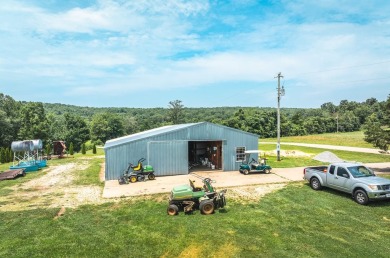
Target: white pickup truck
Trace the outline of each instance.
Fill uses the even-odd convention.
[[[390,180],[376,176],[372,170],[358,163],[334,163],[327,166],[308,167],[303,170],[304,179],[308,181],[312,189],[319,190],[323,187],[327,187],[348,193],[350,193],[356,202],[365,206],[370,200],[383,199],[390,199]]]

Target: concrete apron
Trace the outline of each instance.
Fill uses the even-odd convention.
[[[247,175],[243,175],[237,171],[219,172],[214,170],[210,171],[194,172],[197,174],[204,177],[208,177],[217,182],[212,185],[218,188],[251,185],[255,185],[277,183],[283,183],[303,180],[303,171],[304,167],[299,167],[297,168],[278,168],[272,169],[272,173],[268,174],[260,173],[255,173]],[[103,198],[110,198],[136,196],[163,193],[169,193],[173,187],[178,185],[189,184],[189,179],[194,180],[196,185],[202,185],[201,180],[190,174],[186,175],[166,176],[158,177],[154,180],[142,182],[130,183],[126,185],[119,185],[117,180],[106,181],[103,193]],[[390,173],[390,162],[385,163],[369,163],[365,165],[374,170],[378,175]]]
[[[209,171],[193,172],[197,175],[210,178],[216,182],[212,185],[218,189],[225,187],[229,187],[249,185],[255,185],[277,183],[284,183],[294,181],[299,181],[303,180],[303,167],[296,168],[281,168],[273,169],[271,174],[257,173],[253,173],[248,175],[244,175],[236,171],[219,172],[215,171]],[[189,184],[189,179],[195,180],[195,185],[202,185],[202,180],[189,173],[188,175],[166,176],[156,177],[156,180],[147,180],[143,182],[130,183],[125,185],[119,185],[117,180],[106,181],[103,193],[103,198],[111,198],[135,196],[163,193],[169,193],[174,186]]]

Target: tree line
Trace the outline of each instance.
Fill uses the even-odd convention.
[[[210,122],[227,126],[259,135],[262,138],[276,137],[277,117],[275,108],[241,107],[186,108],[180,100],[171,101],[166,108],[108,108],[80,107],[71,105],[16,101],[12,97],[0,93],[0,148],[5,149],[10,147],[12,141],[31,139],[41,139],[46,146],[57,140],[64,140],[67,145],[71,144],[75,152],[79,152],[85,143],[89,149],[94,145],[101,145],[111,139],[166,125],[183,123]],[[337,105],[329,102],[322,104],[320,108],[281,108],[281,136],[292,136],[339,132],[350,132],[363,129],[370,135],[366,135],[366,140],[378,147],[385,147],[389,145],[388,129],[390,118],[390,94],[387,101],[381,102],[374,98],[370,98],[363,102],[343,100]],[[377,139],[381,134],[382,140]]]

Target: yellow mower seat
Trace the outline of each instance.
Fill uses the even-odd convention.
[[[142,166],[142,163],[138,163],[138,165],[137,166],[133,166],[132,168],[134,171],[138,171],[141,170]]]
[[[192,186],[193,191],[201,191],[203,187],[198,185],[195,185],[195,180],[193,180],[189,179],[190,183],[191,188]]]

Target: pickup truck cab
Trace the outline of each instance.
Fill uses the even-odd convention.
[[[376,176],[373,171],[363,165],[356,163],[333,163],[328,166],[308,167],[303,170],[304,176],[303,178],[309,182],[312,189],[319,190],[323,187],[327,187],[330,188],[351,194],[355,201],[360,204],[365,205],[371,200],[375,200],[390,199],[390,180]]]

